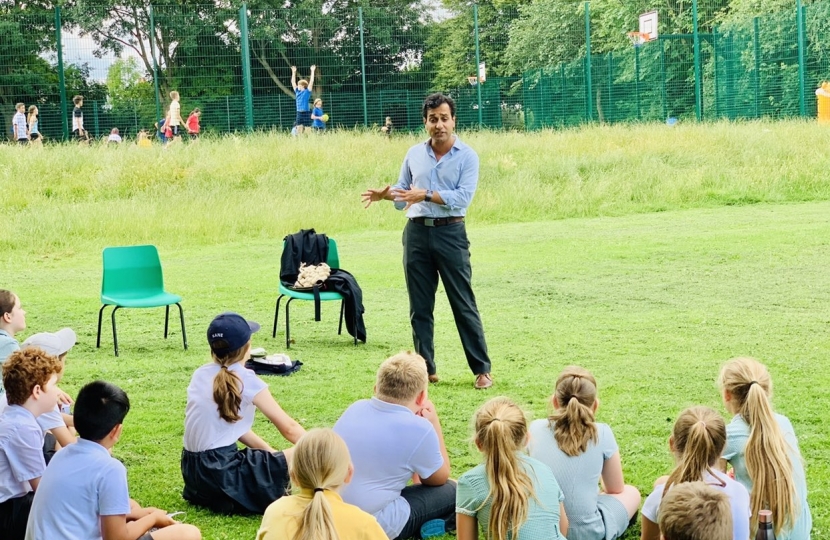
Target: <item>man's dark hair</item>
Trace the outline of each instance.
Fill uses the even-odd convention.
[[[455,117],[455,103],[452,98],[441,93],[435,93],[428,96],[425,100],[422,107],[422,115],[425,120],[429,110],[437,108],[446,103],[449,107],[453,118]]]
[[[75,428],[82,439],[93,441],[99,441],[105,438],[115,426],[122,423],[130,408],[129,398],[122,389],[110,383],[103,381],[94,381],[84,386],[79,393],[74,408],[74,418]]]

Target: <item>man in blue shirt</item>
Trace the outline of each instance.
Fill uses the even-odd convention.
[[[422,109],[424,123],[430,139],[411,148],[405,156],[398,183],[381,189],[369,189],[361,195],[367,206],[379,200],[392,200],[398,210],[406,210],[408,220],[403,235],[405,276],[410,303],[410,315],[415,351],[426,359],[430,382],[438,382],[434,357],[434,305],[439,275],[444,285],[469,366],[476,376],[475,388],[484,389],[492,386],[491,367],[481,321],[471,284],[470,254],[464,219],[477,187],[479,167],[478,155],[455,135],[455,104],[452,99],[439,93],[427,96]]]
[[[297,70],[296,66],[291,66],[292,75],[291,76],[291,83],[296,95],[296,107],[297,113],[294,126],[297,128],[297,133],[302,134],[305,127],[312,125],[309,104],[312,91],[316,68],[313,64],[310,68],[311,72],[310,80],[301,79],[298,83],[296,77]]]

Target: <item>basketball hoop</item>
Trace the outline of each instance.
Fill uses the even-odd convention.
[[[651,40],[651,36],[649,33],[641,32],[628,32],[627,35],[631,41],[633,46],[637,47]]]
[[[478,78],[475,76],[468,76],[467,78],[469,83],[471,86],[475,86],[478,82]]]

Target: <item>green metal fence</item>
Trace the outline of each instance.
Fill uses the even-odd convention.
[[[376,128],[389,116],[397,129],[412,130],[422,126],[420,106],[426,93],[444,90],[456,99],[459,126],[501,129],[534,129],[600,122],[773,118],[815,115],[814,89],[830,75],[830,46],[824,38],[830,29],[830,2],[797,3],[779,12],[757,17],[733,17],[727,0],[695,0],[690,8],[672,12],[669,3],[661,8],[661,38],[633,48],[618,30],[621,23],[636,30],[638,11],[611,17],[604,6],[570,0],[545,0],[509,3],[492,1],[427,12],[406,2],[387,2],[382,6],[306,1],[286,10],[261,3],[199,5],[184,0],[177,4],[75,4],[69,8],[21,8],[0,1],[0,107],[5,125],[9,127],[16,102],[39,106],[41,131],[50,139],[65,139],[71,129],[72,96],[84,95],[84,125],[94,137],[105,137],[115,126],[128,137],[143,129],[154,132],[153,124],[165,116],[171,89],[180,91],[183,117],[195,107],[202,109],[202,130],[219,133],[260,129],[291,129],[296,113],[289,68],[295,64],[301,77],[308,79],[315,64],[314,96],[321,98],[332,128]],[[481,64],[486,69],[486,82],[477,84]]]

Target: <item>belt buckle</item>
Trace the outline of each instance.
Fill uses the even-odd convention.
[[[435,219],[431,218],[424,218],[424,225],[428,227],[434,227],[435,225]]]

